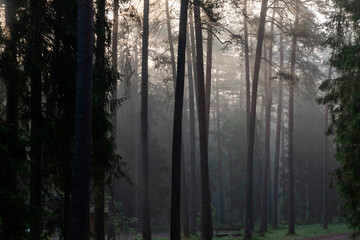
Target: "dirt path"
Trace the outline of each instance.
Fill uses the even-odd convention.
[[[301,240],[346,240],[350,239],[349,236],[349,234],[334,234],[336,235],[331,235],[317,236],[309,238],[303,239]]]

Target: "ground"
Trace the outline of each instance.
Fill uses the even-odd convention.
[[[316,225],[296,225],[296,235],[292,236],[286,236],[287,230],[287,225],[282,225],[276,230],[272,230],[270,226],[268,231],[263,238],[257,235],[256,235],[254,239],[259,240],[293,240],[297,239],[308,240],[314,240],[318,239],[325,240],[342,240],[349,239],[348,237],[351,230],[344,224],[329,224],[328,229],[324,230],[320,224]],[[168,240],[168,230],[163,229],[163,232],[159,229],[153,232],[153,240]],[[220,238],[213,238],[219,240],[235,240],[243,239],[240,237],[224,237]],[[192,236],[189,240],[196,240],[200,238],[196,236]]]

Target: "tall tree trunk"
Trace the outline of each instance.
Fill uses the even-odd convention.
[[[328,176],[327,178],[328,172],[327,166],[328,158],[328,139],[326,131],[328,130],[328,115],[329,109],[328,111],[328,106],[326,103],[325,110],[325,126],[324,145],[324,153],[323,172],[323,228],[326,229],[328,228]],[[329,68],[328,79],[331,79],[332,67],[330,66]]]
[[[176,83],[176,65],[175,58],[174,47],[173,43],[171,27],[170,16],[169,4],[169,0],[166,0],[166,19],[168,35],[168,38],[170,50],[171,59],[172,73],[173,83],[175,89]]]
[[[184,154],[182,154],[181,165],[181,173],[182,171],[181,180],[181,199],[182,217],[182,221],[183,231],[184,237],[188,238],[190,235],[189,215],[188,201],[187,180],[187,173],[185,164],[186,164],[185,158]],[[182,153],[184,153],[184,145],[183,143],[182,148],[183,148]]]
[[[289,90],[289,151],[288,149],[289,155],[289,191],[288,214],[288,234],[295,234],[295,223],[294,202],[294,161],[293,150],[294,142],[293,144],[294,124],[294,88],[295,80],[294,82],[295,75],[295,71],[296,51],[297,37],[294,33],[292,40],[291,60],[290,73],[293,78],[290,83]],[[296,16],[293,29],[296,30],[298,26],[299,18],[299,13],[297,9]]]
[[[250,128],[247,150],[247,171],[246,182],[247,188],[246,195],[247,193],[246,206],[246,211],[245,234],[245,239],[251,239],[253,234],[254,223],[253,210],[253,166],[254,146],[256,114],[257,96],[260,67],[261,55],[264,36],[267,7],[268,0],[262,0],[259,26],[258,33],[258,37],[256,50],[254,70],[253,81],[252,93],[251,106],[250,123],[249,130]]]
[[[104,129],[98,126],[94,126],[92,133],[97,142],[94,146],[93,154],[94,160],[95,176],[94,180],[95,198],[94,196],[95,204],[94,224],[95,240],[105,240],[105,168],[104,161],[106,161],[103,151],[106,135]],[[100,81],[104,81],[101,77],[105,72],[105,39],[106,41],[105,32],[106,32],[105,25],[106,16],[105,9],[105,0],[97,0],[96,3],[97,8],[96,19],[96,34],[95,63],[95,67],[97,76],[97,80],[95,83],[99,86],[97,87],[100,91],[100,97],[94,106],[94,119],[97,120],[105,109],[105,92],[102,92]]]
[[[195,142],[196,138],[195,133],[195,113],[194,90],[194,84],[192,63],[192,59],[190,49],[190,43],[189,39],[190,35],[188,32],[187,39],[187,60],[188,74],[189,88],[188,86],[189,92],[189,131],[190,137],[189,135],[190,164],[190,182],[192,183],[190,186],[190,194],[191,204],[190,209],[191,207],[190,216],[190,232],[196,232],[197,214],[197,201],[196,166],[196,146]]]
[[[30,199],[31,206],[35,208],[34,214],[31,221],[30,231],[32,240],[40,240],[42,231],[41,203],[42,203],[41,195],[42,185],[41,159],[42,155],[41,129],[42,111],[42,76],[41,63],[42,43],[41,22],[41,18],[44,5],[44,1],[34,0],[30,0],[30,10],[32,30],[29,51],[30,58],[29,63],[29,67],[31,83],[31,161]]]
[[[114,6],[113,28],[112,37],[112,66],[113,70],[117,72],[118,66],[118,29],[118,18],[119,4],[119,0],[114,0],[113,6]],[[108,240],[116,240],[116,236],[114,222],[113,223],[114,218],[114,214],[116,210],[114,200],[115,202],[114,188],[115,190],[115,182],[114,179],[109,191],[110,195],[110,199],[108,205],[109,205],[108,222]],[[112,135],[116,144],[117,134],[117,109],[115,104],[112,110],[112,124],[113,130]],[[118,86],[116,83],[112,94],[112,99],[113,103],[117,100],[117,96]]]
[[[224,199],[223,178],[223,169],[221,151],[221,147],[220,130],[221,132],[220,125],[220,113],[219,92],[219,88],[218,79],[216,79],[216,122],[217,136],[216,134],[217,140],[217,155],[218,161],[219,181],[219,189],[220,215],[220,221],[221,223],[225,223],[225,212]]]
[[[211,201],[209,181],[208,151],[207,125],[206,118],[206,101],[204,81],[204,77],[203,54],[201,20],[200,9],[200,5],[194,4],[194,19],[195,23],[196,43],[197,72],[198,109],[199,126],[200,142],[200,158],[201,192],[201,211],[202,233],[202,239],[207,240],[212,239],[213,235],[213,230],[211,210]]]
[[[172,161],[172,177],[171,200],[171,216],[170,235],[171,239],[180,240],[181,238],[181,169],[186,169],[181,167],[181,156],[183,155],[182,148],[182,127],[183,105],[184,88],[185,66],[186,37],[188,8],[188,0],[182,0],[181,5],[179,29],[179,36],[178,55],[176,80],[175,97],[174,123],[173,128],[173,138]],[[182,184],[186,184],[186,180],[184,175]]]
[[[278,190],[279,166],[280,144],[280,139],[282,118],[282,101],[283,95],[282,97],[283,87],[283,80],[280,76],[279,81],[278,99],[277,114],[276,137],[275,150],[274,167],[274,171],[273,194],[273,211],[272,228],[276,229],[278,226]],[[280,37],[280,45],[279,49],[280,57],[280,72],[284,71],[283,70],[284,56],[283,35],[281,32]],[[280,17],[281,17],[282,20],[282,14]]]
[[[136,84],[134,84],[134,93],[136,97],[134,106],[135,110],[134,115],[135,113],[135,127],[134,131],[135,135],[134,140],[134,179],[133,181],[135,189],[134,197],[135,197],[134,201],[135,209],[135,217],[139,218],[139,201],[140,193],[139,176],[140,168],[139,157],[140,147],[139,142],[140,130],[139,107],[138,102],[139,104],[138,87],[138,52],[137,45],[135,45],[134,48],[134,71],[135,80]]]
[[[207,135],[209,138],[209,130],[210,112],[211,92],[211,80],[212,60],[212,47],[213,43],[212,28],[212,24],[210,23],[208,24],[207,37],[207,47],[206,66],[206,75],[205,94],[206,94],[205,98],[206,110],[207,130]]]
[[[263,232],[267,231],[268,211],[268,195],[269,183],[271,179],[269,175],[270,169],[270,141],[271,119],[272,95],[271,83],[272,73],[272,66],[268,65],[269,72],[264,75],[266,76],[265,81],[266,105],[265,108],[265,156],[264,177],[263,188],[262,203],[262,207],[261,205],[262,210],[260,232],[264,233]],[[269,61],[272,65],[272,55],[274,54],[272,52],[273,44],[271,40],[269,47]],[[274,28],[273,22],[271,25],[270,36],[273,36]],[[266,45],[263,52],[265,52],[264,56],[266,59]],[[272,15],[272,19],[274,19],[275,11],[273,11]],[[265,67],[269,63],[265,62]]]
[[[93,60],[93,40],[94,36],[93,31],[93,1],[87,0],[79,0],[78,5],[78,22],[77,69],[76,94],[75,134],[74,149],[74,164],[73,173],[74,173],[72,189],[72,200],[71,209],[72,213],[71,240],[89,240],[89,221],[90,199],[90,170],[91,148],[92,97]]]
[[[144,240],[148,240],[151,239],[151,220],[150,216],[149,195],[149,161],[148,130],[148,57],[149,35],[149,0],[144,0],[143,25],[142,57],[141,88],[141,139],[142,159],[143,181],[143,208],[142,215],[143,213],[142,226],[142,236]]]
[[[250,128],[249,130],[250,122],[250,66],[249,51],[248,30],[248,25],[247,20],[248,22],[247,9],[247,0],[244,0],[243,6],[244,6],[243,10],[244,16],[243,20],[244,22],[244,43],[245,63],[245,72],[246,92],[246,123],[247,129],[246,127],[247,139],[247,143],[249,139]]]

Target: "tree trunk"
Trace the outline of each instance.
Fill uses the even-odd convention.
[[[290,83],[289,92],[289,167],[289,191],[288,214],[288,234],[295,234],[295,225],[294,202],[294,163],[293,150],[294,142],[293,144],[294,124],[294,116],[293,118],[294,110],[294,88],[295,80],[294,82],[295,74],[296,48],[297,37],[294,33],[292,40],[291,63],[290,69],[290,73],[293,78]],[[298,26],[299,18],[299,14],[297,10],[294,25],[294,30],[296,30]]]
[[[182,221],[183,231],[184,237],[188,238],[190,235],[189,215],[188,201],[187,188],[187,180],[186,167],[185,165],[186,163],[184,154],[182,154],[181,165],[181,173],[182,171],[181,180],[181,199],[182,217]],[[184,145],[182,145],[183,151],[182,149],[182,153],[184,153]]]
[[[261,56],[264,34],[266,17],[267,7],[267,0],[262,0],[259,28],[258,31],[258,37],[256,50],[254,70],[253,81],[252,93],[251,106],[250,123],[249,130],[250,128],[247,150],[247,171],[246,182],[247,188],[246,195],[247,193],[246,206],[246,212],[245,235],[245,239],[251,239],[253,234],[254,223],[253,210],[253,163],[254,149],[255,127],[257,96],[258,86],[260,67]]]
[[[149,0],[144,0],[143,25],[142,57],[141,88],[141,143],[142,159],[143,181],[143,208],[142,215],[143,213],[142,226],[142,236],[144,240],[151,240],[151,220],[150,216],[149,195],[149,162],[148,131],[148,56],[149,34]]]
[[[72,213],[71,240],[89,240],[89,221],[90,199],[90,170],[91,148],[92,96],[93,60],[93,40],[94,36],[93,31],[93,1],[87,0],[79,0],[78,5],[78,22],[77,69],[76,92],[75,136],[74,146],[74,164],[73,173],[74,173],[72,189],[72,200],[71,209]]]
[[[216,134],[217,140],[217,155],[218,161],[219,181],[219,192],[220,212],[220,221],[221,223],[225,223],[225,212],[224,199],[223,178],[223,169],[222,162],[221,149],[220,130],[221,132],[220,125],[220,114],[219,91],[218,78],[216,81],[216,122],[217,136]]]
[[[194,75],[194,87],[195,92],[196,102],[198,104],[198,96],[197,77],[197,62],[196,51],[195,36],[194,23],[192,11],[189,11],[189,13],[190,37],[191,46],[192,60]]]
[[[213,43],[212,28],[212,24],[210,23],[208,24],[207,37],[207,47],[206,66],[206,79],[205,92],[206,96],[205,98],[206,110],[207,130],[207,135],[209,138],[209,130],[210,112],[211,92],[211,80],[212,60],[212,47]]]
[[[139,107],[138,102],[139,104],[138,87],[138,52],[137,45],[135,45],[134,48],[134,72],[135,76],[134,93],[136,97],[134,106],[135,110],[134,113],[135,117],[134,140],[134,177],[133,181],[135,189],[134,195],[135,215],[136,218],[139,218],[140,213],[139,208],[140,189],[139,176],[140,169],[139,154],[140,150],[139,139],[140,134],[141,136],[140,130]]]
[[[329,109],[328,111],[328,106],[326,103],[325,110],[325,124],[324,153],[323,172],[323,228],[326,229],[328,228],[328,176],[327,178],[328,172],[327,166],[328,158],[328,139],[326,131],[328,130],[328,115]],[[330,66],[329,68],[328,79],[331,79],[332,67]]]
[[[119,4],[119,0],[114,0],[113,6],[114,6],[113,30],[112,37],[112,67],[117,73],[118,57],[118,18]],[[114,190],[115,186],[114,179],[109,192],[110,194],[109,206],[108,221],[108,240],[116,240],[116,236],[114,222],[113,223],[114,215],[115,211],[116,211],[114,202],[115,200]],[[116,84],[113,91],[112,95],[112,99],[114,106],[112,110],[112,124],[113,130],[112,135],[116,144],[117,134],[117,109],[114,103],[117,101],[117,97],[118,85]]]
[[[190,155],[190,182],[192,183],[190,186],[191,211],[190,212],[190,232],[196,232],[197,218],[197,201],[196,166],[196,146],[195,142],[196,138],[195,133],[195,114],[194,91],[194,84],[192,62],[191,54],[190,49],[190,43],[189,39],[190,35],[188,32],[187,41],[187,64],[188,70],[189,92],[189,131],[190,137],[189,141]]]
[[[213,230],[211,210],[211,201],[209,181],[208,151],[207,125],[206,118],[206,101],[204,81],[203,51],[202,40],[201,18],[199,5],[194,5],[194,19],[195,23],[196,43],[197,71],[198,110],[200,142],[200,158],[201,192],[201,211],[202,233],[202,239],[205,240],[212,239],[213,235]]]
[[[283,87],[283,80],[280,76],[279,81],[278,99],[277,114],[276,137],[275,150],[274,167],[274,171],[273,194],[273,211],[272,228],[276,229],[278,226],[278,190],[279,166],[280,144],[280,139],[282,118],[282,101],[283,95],[282,97]],[[280,56],[280,72],[284,71],[283,70],[284,57],[283,34],[280,34],[280,46],[279,50]],[[282,22],[282,14],[281,17],[280,15]]]
[[[31,220],[30,231],[32,240],[40,240],[42,232],[42,215],[41,211],[42,205],[41,193],[42,187],[42,174],[41,170],[42,158],[41,126],[42,116],[42,80],[41,59],[42,47],[41,18],[44,5],[44,1],[34,0],[30,0],[30,16],[32,28],[29,50],[30,59],[28,64],[29,64],[31,84],[31,161],[30,199],[30,204],[35,210]]]
[[[170,16],[169,4],[169,0],[166,0],[166,19],[168,35],[168,38],[170,50],[171,59],[172,73],[173,83],[175,89],[176,83],[176,65],[175,58],[174,47],[173,43],[171,27]]]
[[[249,130],[250,122],[250,69],[249,48],[248,34],[247,13],[247,0],[244,0],[243,6],[244,6],[243,12],[244,14],[244,19],[243,17],[244,25],[244,43],[245,63],[245,71],[246,91],[246,123],[247,129],[246,127],[247,139],[247,143],[249,139],[250,128]]]
[[[173,128],[173,138],[172,161],[172,177],[171,200],[171,216],[170,235],[171,239],[180,240],[181,238],[181,175],[181,156],[183,155],[182,148],[182,127],[183,105],[184,88],[185,66],[186,39],[187,37],[186,32],[187,26],[188,4],[188,0],[181,0],[181,7],[179,29],[179,37],[178,54],[175,95],[174,123]],[[185,176],[184,179],[184,184],[186,183]]]

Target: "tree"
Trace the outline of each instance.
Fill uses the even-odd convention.
[[[323,172],[323,228],[326,229],[328,228],[328,181],[327,177],[328,173],[328,138],[327,134],[328,128],[328,115],[329,111],[328,109],[328,105],[325,105],[325,126],[324,147],[324,151]],[[332,67],[330,66],[329,68],[328,79],[331,79]]]
[[[93,61],[93,39],[94,35],[93,30],[93,2],[89,0],[80,0],[78,3],[78,37],[77,60],[76,100],[75,129],[75,140],[73,173],[71,213],[72,219],[71,232],[70,236],[72,240],[85,240],[89,239],[89,221],[90,199],[90,171],[91,149],[92,96]]]
[[[212,239],[213,233],[212,217],[211,212],[210,195],[209,178],[208,155],[208,141],[207,132],[206,109],[206,100],[204,78],[203,53],[202,40],[201,18],[200,13],[200,7],[198,1],[194,6],[194,19],[195,23],[196,45],[196,63],[197,81],[198,103],[198,109],[200,144],[200,157],[201,191],[201,212],[202,234],[202,239],[207,240]]]
[[[143,191],[143,209],[142,213],[143,217],[142,222],[142,235],[143,239],[147,240],[151,240],[151,224],[149,202],[149,151],[148,142],[149,138],[148,133],[148,72],[148,56],[149,34],[149,0],[144,0],[143,19],[143,25],[142,48],[142,58],[141,81],[141,147],[142,151]]]
[[[266,17],[267,7],[267,0],[262,0],[260,16],[260,20],[258,32],[258,36],[256,49],[254,69],[253,80],[252,94],[251,103],[250,124],[249,129],[250,130],[249,134],[247,150],[247,162],[246,183],[247,187],[246,194],[246,211],[245,234],[245,239],[251,239],[254,225],[253,210],[253,162],[254,150],[255,128],[256,112],[257,98],[257,94],[259,77],[260,67],[261,55],[263,44]]]
[[[31,167],[30,198],[30,203],[35,209],[31,223],[30,231],[32,240],[40,240],[42,231],[42,220],[41,216],[42,200],[41,196],[42,194],[42,144],[41,133],[42,111],[42,46],[43,42],[42,37],[42,12],[44,8],[44,1],[34,0],[30,0],[30,10],[32,30],[30,38],[29,54],[30,58],[28,61],[29,67],[29,75],[31,79],[31,158],[32,162]]]
[[[172,76],[174,87],[175,89],[176,83],[176,66],[175,57],[173,40],[172,36],[171,25],[170,17],[169,2],[170,1],[166,0],[166,21],[168,34],[168,38],[170,50],[171,62],[172,72]]]
[[[112,67],[115,72],[117,72],[118,60],[118,34],[119,4],[119,0],[114,0],[113,6],[114,8],[114,12],[112,38]],[[108,231],[108,240],[116,240],[115,226],[114,225],[113,220],[115,209],[114,200],[115,202],[114,195],[114,189],[115,185],[114,182],[111,186],[110,191],[109,210]],[[113,137],[116,143],[117,129],[117,110],[114,106],[112,110],[112,115]],[[117,101],[117,93],[118,89],[116,82],[112,95],[112,105]]]
[[[172,161],[172,179],[171,202],[171,216],[170,235],[171,239],[177,240],[181,240],[181,207],[180,203],[181,189],[181,170],[186,168],[180,166],[186,162],[181,163],[182,151],[182,129],[183,107],[184,86],[185,68],[185,61],[186,41],[187,37],[186,32],[187,28],[188,0],[182,0],[181,4],[179,30],[179,41],[178,50],[177,71],[176,78],[175,99],[174,120],[173,131],[173,138]],[[184,170],[183,175],[183,183],[184,193],[186,190],[186,173]]]
[[[279,77],[278,89],[278,98],[277,115],[276,134],[275,147],[274,170],[273,193],[273,211],[272,226],[275,230],[278,226],[278,189],[279,181],[278,183],[279,175],[279,169],[280,147],[280,139],[281,131],[285,130],[281,130],[282,116],[282,107],[283,93],[282,95],[283,89],[283,81],[282,77]],[[281,73],[283,71],[284,57],[283,34],[280,34],[279,51],[280,57],[279,61],[280,63],[279,69]],[[282,13],[280,17],[282,20]]]
[[[292,77],[291,81],[289,84],[289,144],[288,148],[289,154],[289,188],[288,195],[289,193],[288,212],[288,234],[295,234],[295,229],[294,196],[294,162],[293,149],[294,145],[293,141],[294,125],[294,94],[295,74],[296,52],[297,38],[297,34],[293,32],[291,49],[291,53],[290,74]],[[299,21],[299,12],[296,8],[296,14],[294,24],[294,31],[297,29]]]

